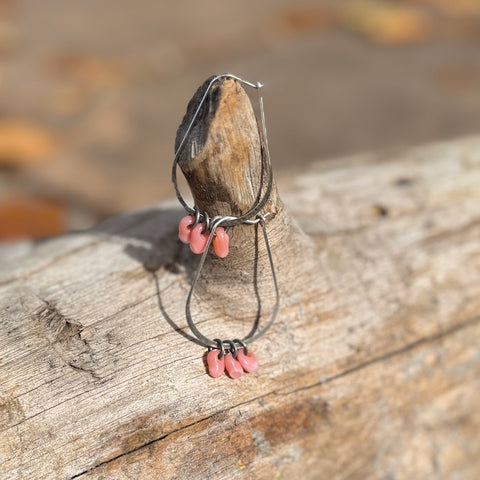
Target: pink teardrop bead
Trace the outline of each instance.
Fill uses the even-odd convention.
[[[188,227],[194,223],[195,219],[193,216],[185,216],[180,220],[179,225],[178,232],[179,238],[183,243],[188,244],[190,243],[191,229]]]
[[[229,250],[229,236],[225,231],[223,227],[218,227],[214,230],[216,235],[213,239],[213,244],[214,250],[216,255],[221,258],[225,258],[228,254]]]
[[[255,355],[249,349],[246,355],[243,348],[238,351],[237,355],[237,359],[240,364],[247,373],[252,373],[258,370],[258,361]]]
[[[202,234],[203,229],[204,231],[205,225],[201,223],[195,226],[191,231],[190,240],[190,248],[192,252],[196,254],[200,254],[204,252],[208,239],[208,233]]]
[[[229,376],[235,379],[240,377],[243,375],[243,371],[242,367],[239,362],[235,359],[231,353],[229,353],[225,355],[225,367]]]
[[[225,364],[224,359],[226,357],[219,358],[220,350],[211,350],[207,355],[207,362],[208,372],[211,377],[216,378],[220,377],[224,372],[225,368]]]

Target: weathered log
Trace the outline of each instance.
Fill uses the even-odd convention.
[[[184,315],[185,300],[195,263],[187,248],[176,240],[176,223],[184,212],[166,205],[116,217],[94,229],[44,241],[3,265],[0,274],[0,478],[42,479],[285,478],[477,478],[480,470],[479,358],[480,318],[480,136],[390,154],[360,156],[321,163],[276,178],[286,206],[310,238],[295,226],[276,196],[269,208],[279,209],[268,226],[282,293],[280,317],[266,336],[254,344],[261,363],[259,372],[234,381],[225,376],[215,380],[207,377],[202,359],[203,349],[191,341]],[[251,228],[236,227],[232,232],[232,254],[223,261],[210,257],[195,302],[195,318],[206,332],[247,330],[261,303],[263,319],[271,305],[271,289],[259,240],[259,299],[253,290],[255,243],[239,245],[240,238],[252,242]],[[235,83],[224,83],[224,99],[244,96]],[[219,108],[214,115],[237,115]]]

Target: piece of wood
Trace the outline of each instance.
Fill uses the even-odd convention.
[[[202,212],[206,211],[211,215],[241,215],[248,211],[263,194],[267,181],[267,172],[262,163],[262,145],[256,120],[252,106],[244,89],[236,80],[226,77],[218,80],[212,85],[199,111],[189,134],[184,137],[210,81],[211,77],[199,88],[189,103],[186,114],[178,130],[175,145],[176,152],[184,139],[182,147],[179,152],[179,164],[187,179],[196,204]],[[270,212],[274,218],[281,205],[274,185],[270,200],[261,213]],[[250,228],[242,226],[241,231],[248,232]]]
[[[202,359],[205,350],[189,340],[183,306],[194,266],[189,250],[176,239],[177,222],[184,213],[167,205],[115,217],[94,229],[44,241],[3,264],[0,273],[0,477],[7,479],[228,479],[317,478],[340,479],[478,478],[480,467],[480,411],[477,404],[480,388],[480,188],[480,136],[390,154],[361,156],[320,163],[276,178],[287,208],[310,238],[302,235],[283,208],[268,225],[283,298],[279,318],[268,334],[253,345],[260,362],[260,371],[237,380],[208,378]],[[196,317],[204,331],[247,329],[259,306],[255,296],[239,297],[236,289],[246,289],[254,264],[251,256],[234,272],[215,259],[217,269],[208,268],[200,291],[216,291],[218,296],[196,297]],[[266,280],[260,293],[266,315],[271,297]],[[294,246],[282,242],[282,237],[296,239]],[[240,262],[241,253],[232,252],[233,262]]]
[[[268,171],[262,160],[262,144],[256,119],[249,99],[241,84],[230,78],[221,78],[214,83],[198,113],[197,118],[179,153],[179,164],[191,189],[195,205],[203,212],[208,212],[209,216],[222,215],[240,216],[251,210],[264,195],[268,185]],[[269,315],[275,295],[265,243],[259,226],[239,225],[229,230],[230,242],[230,253],[225,259],[218,259],[213,253],[201,272],[206,280],[198,285],[197,294],[202,312],[197,309],[196,316],[199,320],[209,310],[217,319],[220,312],[222,320],[216,322],[208,338],[242,338],[251,330],[258,310],[265,316]],[[277,192],[275,180],[269,199],[259,215],[268,215],[269,244],[272,250],[282,251],[284,256],[281,267],[296,274],[278,276],[279,287],[285,291],[296,291],[296,276],[304,272],[308,275],[313,273],[310,260],[313,244],[286,212]],[[178,130],[175,148],[176,152],[181,143],[210,81],[210,77],[197,91],[189,103],[186,114]],[[192,275],[196,267],[196,260],[187,250],[187,256],[183,257],[181,263]]]

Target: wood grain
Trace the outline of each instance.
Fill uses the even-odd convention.
[[[190,340],[184,317],[184,304],[194,264],[188,250],[176,240],[176,223],[184,213],[165,204],[114,218],[93,229],[41,242],[11,261],[4,262],[0,272],[0,473],[4,479],[153,479],[182,478],[269,479],[273,478],[342,479],[478,478],[480,470],[480,411],[477,404],[480,390],[480,188],[480,136],[398,152],[358,156],[314,164],[307,170],[287,173],[276,179],[287,209],[269,225],[282,293],[281,314],[269,334],[254,344],[261,364],[259,372],[234,381],[226,377],[214,380],[205,375],[204,350]],[[259,305],[237,292],[238,284],[246,290],[253,262],[250,256],[235,273],[219,267],[220,289],[214,269],[207,271],[203,288],[218,294],[197,299],[196,313],[199,325],[209,334],[225,328],[225,335],[247,328]],[[270,292],[265,285],[263,314],[269,310]],[[310,238],[289,222],[292,215]]]

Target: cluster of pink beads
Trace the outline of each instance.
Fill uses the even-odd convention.
[[[186,244],[190,244],[191,251],[196,254],[200,254],[204,252],[207,244],[210,233],[205,231],[205,223],[199,223],[192,228],[191,226],[195,223],[195,216],[184,216],[179,223],[179,239]],[[216,255],[221,258],[225,258],[228,254],[229,250],[229,238],[223,227],[218,226],[215,230],[214,235],[215,235],[212,241],[214,250]]]
[[[243,347],[237,351],[236,358],[230,352],[223,355],[221,350],[217,349],[211,350],[207,355],[207,362],[208,372],[211,377],[216,378],[220,377],[226,371],[231,378],[235,379],[241,377],[244,371],[250,374],[258,370],[258,361],[255,355],[249,350]]]

